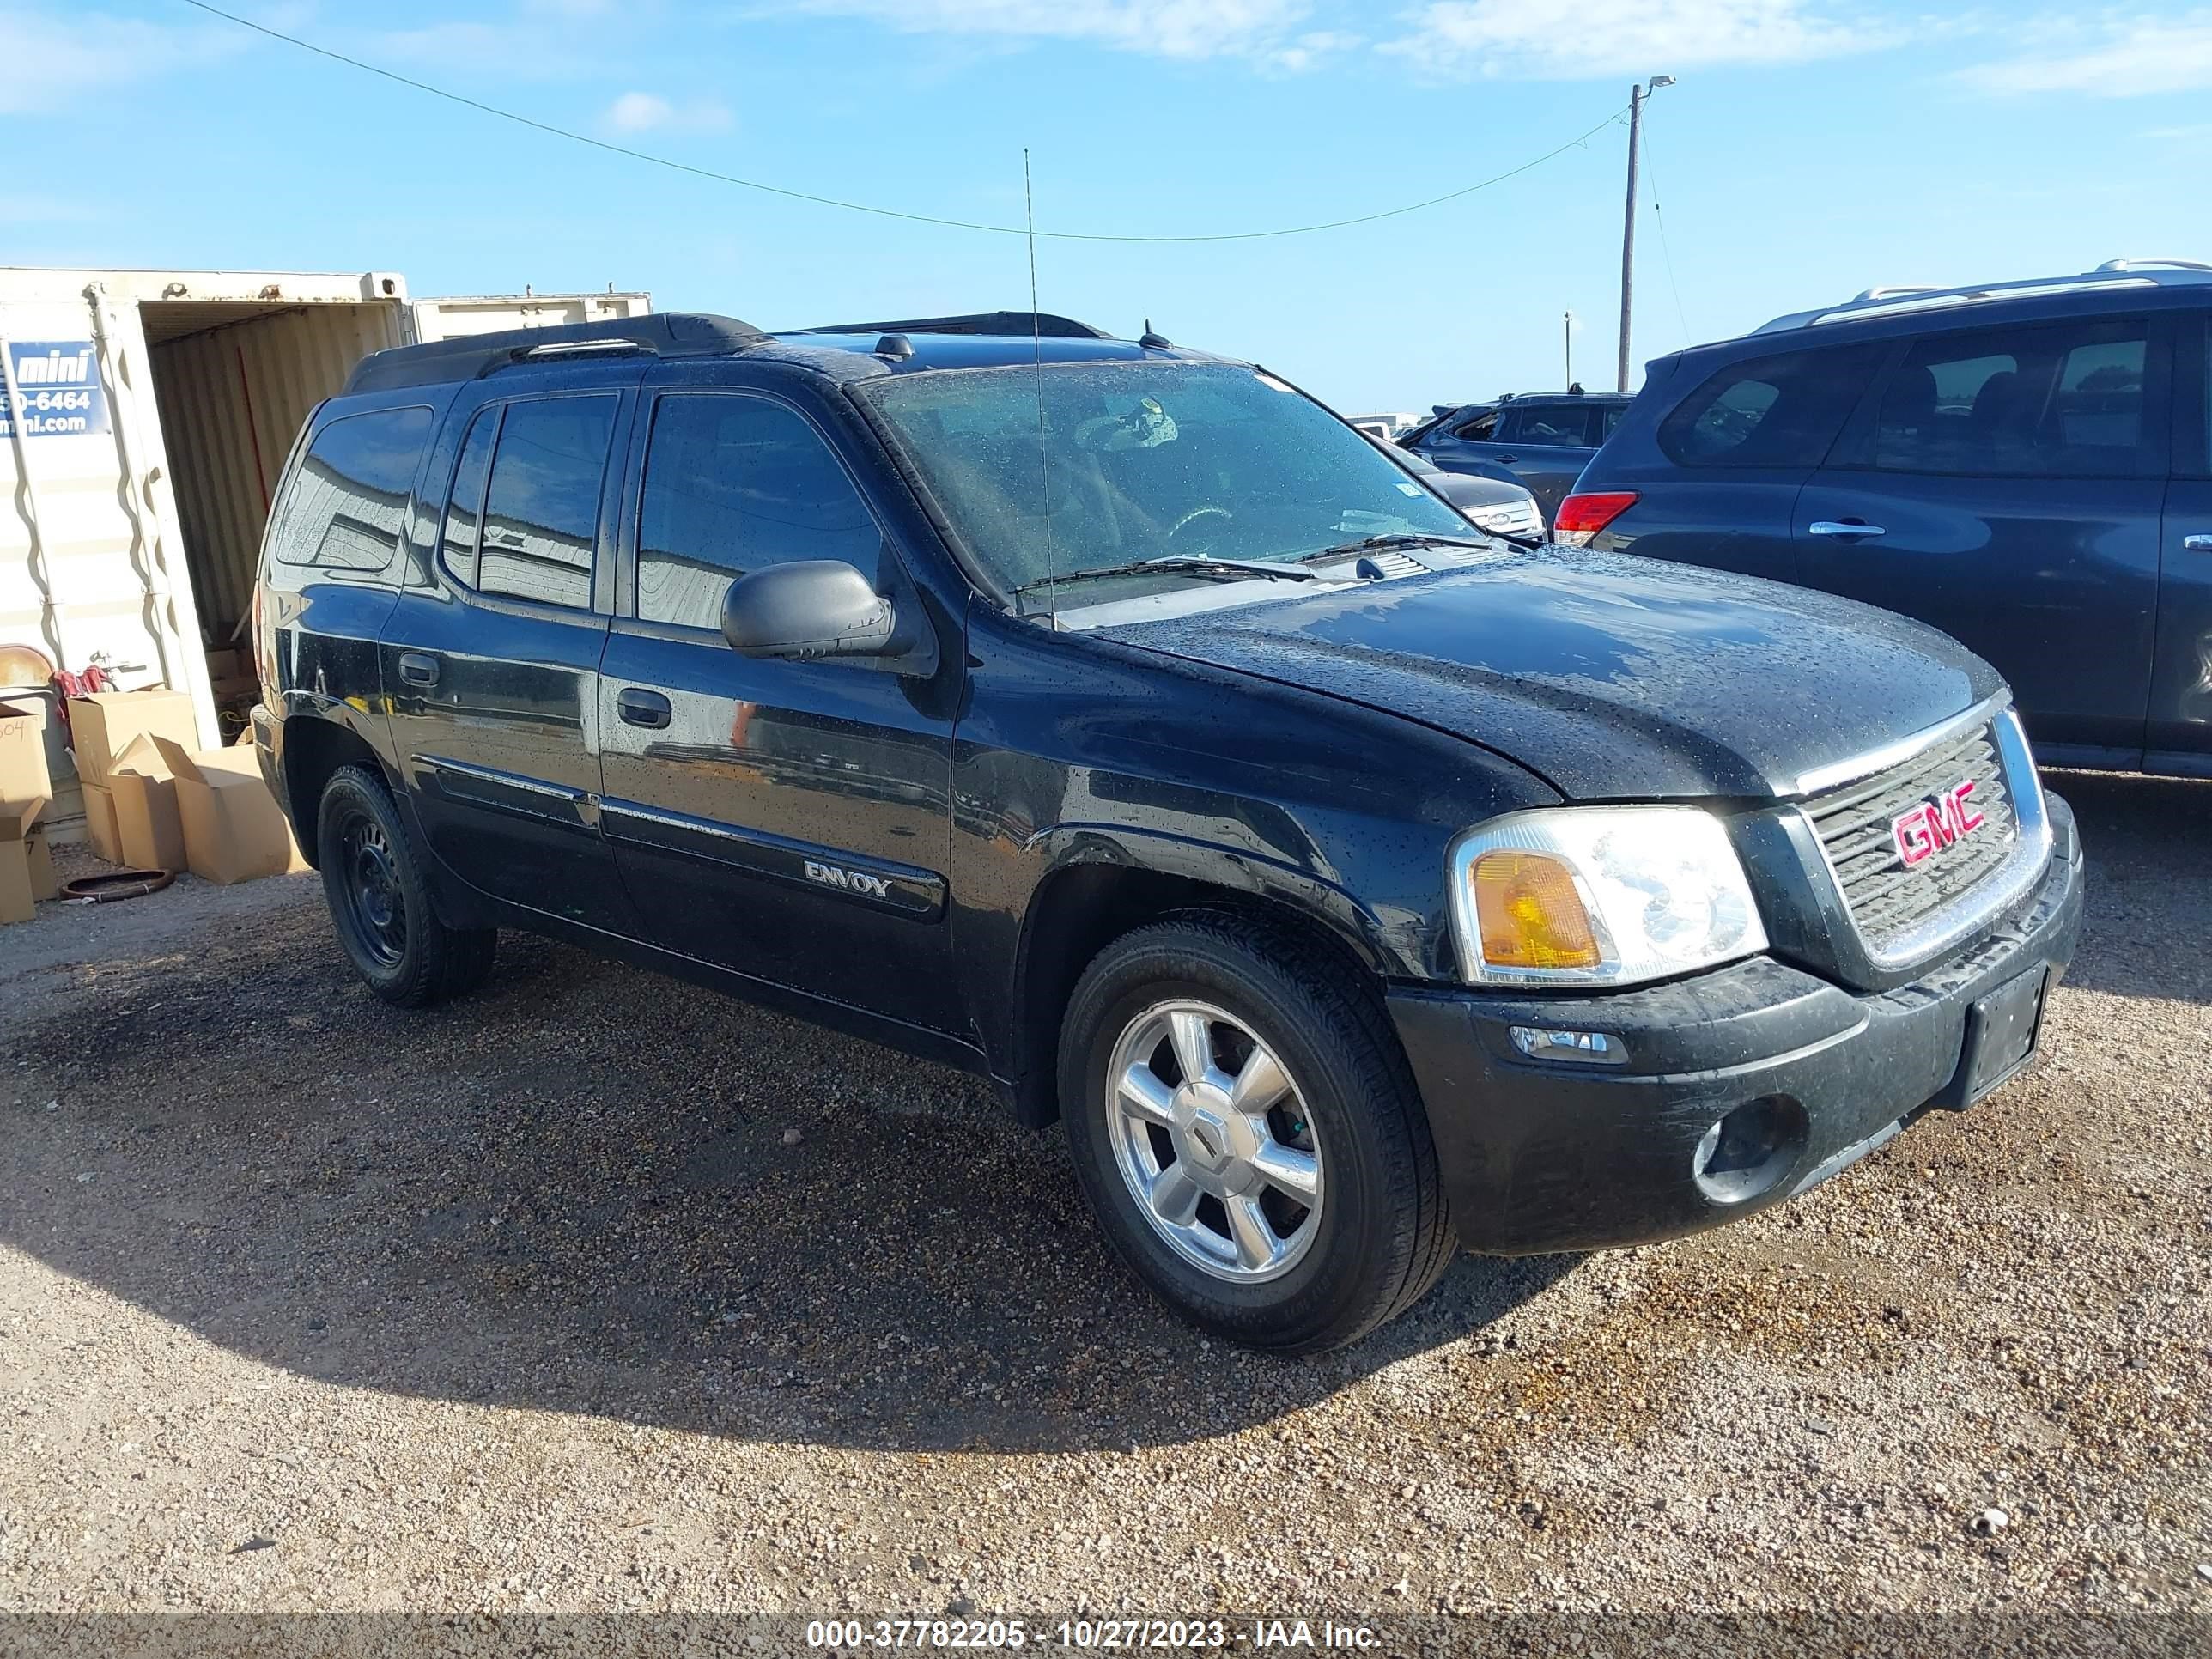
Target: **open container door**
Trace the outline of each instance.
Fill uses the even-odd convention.
[[[199,743],[214,747],[228,734],[216,684],[240,714],[254,690],[229,647],[246,623],[269,495],[299,426],[317,402],[336,392],[364,352],[401,343],[407,324],[405,284],[393,275],[17,270],[0,270],[0,326],[12,392],[0,404],[19,414],[0,437],[0,491],[17,509],[0,514],[0,642],[33,646],[58,667],[78,672],[100,660],[125,688],[165,683],[191,697]],[[58,842],[83,835],[82,799],[72,766],[56,744],[56,799],[46,822]]]

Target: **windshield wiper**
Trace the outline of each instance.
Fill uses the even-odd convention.
[[[1012,591],[1017,596],[1049,586],[1082,580],[1160,573],[1200,575],[1232,580],[1256,577],[1272,580],[1305,581],[1317,580],[1316,573],[1295,565],[1217,559],[1196,555],[1170,555],[1104,567],[1050,574],[1020,584]]]
[[[1532,549],[1541,543],[1495,531],[1485,531],[1480,538],[1435,534],[1397,532],[1374,535],[1352,542],[1329,546],[1301,558],[1302,564],[1366,552],[1428,546],[1481,548],[1486,544],[1485,538]]]

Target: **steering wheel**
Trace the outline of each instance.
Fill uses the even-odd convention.
[[[1199,506],[1184,514],[1170,526],[1166,536],[1167,542],[1172,544],[1190,526],[1203,520],[1217,518],[1222,523],[1212,527],[1217,531],[1234,520],[1234,515],[1225,507],[1211,503]],[[1200,550],[1208,544],[1200,543],[1199,547]]]

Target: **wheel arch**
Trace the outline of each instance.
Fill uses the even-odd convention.
[[[350,726],[319,714],[294,713],[283,719],[282,773],[286,799],[283,803],[290,818],[302,856],[310,866],[319,868],[319,823],[322,795],[331,776],[346,766],[359,766],[374,772],[392,788],[396,784],[389,768],[368,739]]]
[[[1056,1076],[1062,1017],[1081,973],[1114,939],[1177,913],[1194,910],[1232,911],[1297,934],[1332,957],[1348,972],[1379,986],[1393,969],[1381,922],[1346,893],[1313,878],[1221,849],[1177,843],[1139,852],[1124,841],[1074,840],[1040,880],[1024,915],[1013,979],[1012,1103],[1018,1121],[1042,1128],[1060,1116]]]

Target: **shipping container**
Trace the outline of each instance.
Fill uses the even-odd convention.
[[[22,662],[20,646],[72,672],[100,661],[127,688],[166,682],[191,695],[204,745],[222,742],[252,696],[245,657],[254,570],[271,493],[301,423],[368,353],[390,346],[492,331],[640,315],[651,307],[643,293],[522,295],[413,300],[399,274],[0,269],[0,661]],[[82,801],[57,729],[50,750],[58,798],[45,818],[58,840],[82,835]],[[0,678],[28,679],[20,665]]]

